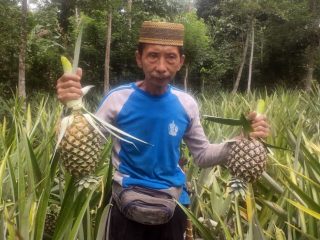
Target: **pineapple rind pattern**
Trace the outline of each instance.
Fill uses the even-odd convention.
[[[263,144],[259,141],[255,139],[249,139],[243,138],[231,144],[228,153],[226,164],[232,175],[235,177],[243,179],[246,182],[255,182],[262,174],[266,167],[267,151]]]
[[[45,224],[44,229],[45,233],[46,233],[52,236],[54,233],[58,216],[60,211],[60,206],[59,206],[56,204],[52,204],[48,207],[45,220]]]
[[[81,112],[76,112],[72,123],[67,129],[60,143],[60,154],[62,162],[65,168],[69,173],[77,178],[81,178],[93,174],[99,161],[99,157],[101,152],[102,139],[98,132],[94,129],[82,114]]]

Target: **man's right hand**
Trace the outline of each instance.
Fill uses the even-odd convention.
[[[64,104],[69,101],[78,99],[83,95],[81,89],[82,87],[80,81],[81,81],[82,73],[82,69],[78,67],[76,74],[70,73],[64,73],[57,81],[56,90],[57,88],[57,96],[60,101]]]

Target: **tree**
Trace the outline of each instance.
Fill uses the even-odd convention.
[[[15,88],[17,84],[19,63],[18,53],[17,49],[19,49],[19,41],[21,33],[20,29],[21,19],[21,8],[16,5],[13,1],[5,1],[0,4],[0,18],[2,19],[0,22],[0,32],[1,30],[0,39],[0,90],[4,97],[4,89],[10,93],[9,88]]]
[[[104,83],[104,92],[108,92],[110,87],[110,60],[111,42],[112,24],[112,8],[110,8],[108,15],[107,25],[106,38],[106,43],[105,62],[105,66]]]
[[[111,46],[112,28],[112,24],[113,12],[119,5],[120,4],[116,1],[109,1],[108,4],[108,14],[106,40],[106,47],[105,62],[105,66],[104,85],[104,92],[108,92],[110,87],[110,58]]]
[[[25,78],[26,66],[25,61],[26,57],[27,39],[27,18],[28,4],[27,0],[23,0],[22,2],[21,21],[21,28],[20,43],[19,50],[20,48],[19,57],[19,75],[18,88],[19,96],[25,98],[26,96]]]
[[[190,12],[178,18],[178,21],[184,24],[185,28],[184,48],[186,57],[185,62],[184,88],[187,90],[188,84],[188,77],[190,69],[196,66],[200,68],[208,56],[207,53],[210,45],[210,41],[207,28],[203,20],[197,17],[196,12]]]
[[[132,0],[128,0],[127,10],[128,12],[128,24],[129,30],[131,30],[132,24]]]
[[[318,0],[309,0],[308,2],[308,6],[307,8],[310,15],[309,21],[308,22],[307,29],[309,29],[308,34],[308,39],[307,37],[308,44],[305,49],[306,65],[305,63],[306,72],[304,80],[304,86],[305,90],[310,91],[312,83],[316,60],[317,56],[319,56],[320,52],[320,4]]]

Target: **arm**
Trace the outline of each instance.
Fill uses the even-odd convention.
[[[192,127],[191,127],[186,135],[185,134],[184,140],[188,147],[194,159],[196,164],[204,168],[213,166],[219,164],[223,163],[225,160],[228,148],[228,143],[212,144],[208,141],[205,135],[199,119],[198,123],[194,123]]]
[[[213,144],[209,142],[205,134],[202,126],[200,122],[199,110],[196,102],[195,101],[188,106],[187,110],[190,120],[189,126],[184,136],[184,140],[188,147],[193,157],[196,164],[204,168],[213,166],[217,164],[223,163],[225,160],[228,148],[228,143]]]
[[[185,141],[193,157],[194,157],[195,163],[201,167],[210,167],[214,165],[223,163],[225,160],[227,155],[229,142],[226,142],[218,144],[213,144],[209,143],[205,134],[202,126],[200,122],[199,112],[198,107],[196,103],[194,103],[192,109],[189,113],[190,118],[190,122],[189,127],[184,137],[184,141]],[[254,112],[250,112],[248,115],[248,119],[251,120],[251,126],[253,130],[250,134],[250,137],[255,138],[264,138],[268,137],[270,132],[266,117],[262,115],[258,115]]]

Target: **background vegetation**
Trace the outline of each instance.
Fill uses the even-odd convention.
[[[139,78],[142,74],[136,67],[134,56],[139,28],[142,21],[156,19],[183,22],[186,27],[185,49],[187,58],[186,64],[177,77],[175,83],[183,85],[185,76],[188,72],[188,88],[198,92],[204,89],[217,90],[246,90],[250,71],[252,78],[251,88],[265,88],[272,89],[279,85],[293,89],[300,88],[309,89],[312,81],[319,81],[320,71],[319,62],[320,10],[319,1],[315,0],[291,1],[293,0],[226,1],[196,0],[132,0],[95,1],[79,0],[66,1],[56,0],[40,0],[30,1],[26,17],[26,24],[23,25],[21,3],[28,1],[4,0],[0,2],[0,16],[2,20],[0,24],[0,77],[1,87],[7,92],[9,88],[14,89],[18,86],[19,72],[19,57],[21,50],[22,30],[26,30],[25,80],[27,92],[42,90],[53,92],[56,79],[61,75],[62,71],[59,61],[60,54],[72,56],[75,36],[74,32],[80,12],[91,18],[84,32],[80,66],[84,69],[84,81],[95,85],[101,90],[108,71],[110,87]],[[109,46],[110,61],[106,61],[106,50]],[[240,81],[239,86],[235,89],[236,80]],[[109,38],[107,29],[112,30]],[[107,43],[110,39],[110,47]]]

